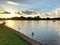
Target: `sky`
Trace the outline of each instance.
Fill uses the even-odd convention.
[[[11,11],[11,12],[15,11],[26,10],[32,10],[42,12],[49,12],[57,8],[60,8],[60,0],[0,0],[0,10],[7,11]]]

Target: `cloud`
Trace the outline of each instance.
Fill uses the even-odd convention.
[[[0,4],[0,6],[5,6],[2,4]]]
[[[7,4],[15,5],[19,5],[21,4],[11,1],[7,1]]]
[[[37,12],[28,10],[22,11],[23,14],[31,15],[32,14],[37,14]]]
[[[15,2],[11,1],[7,1],[7,4],[13,5],[22,6],[28,6],[31,7],[29,5],[20,3]]]

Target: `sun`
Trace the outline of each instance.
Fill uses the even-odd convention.
[[[6,7],[4,8],[5,10],[6,11],[11,13],[6,15],[8,19],[9,18],[16,16],[15,15],[14,10],[11,8]]]
[[[8,14],[7,18],[8,17],[9,18],[14,17],[14,14]]]

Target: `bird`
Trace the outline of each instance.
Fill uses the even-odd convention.
[[[32,38],[34,34],[34,33],[33,31],[32,34]]]

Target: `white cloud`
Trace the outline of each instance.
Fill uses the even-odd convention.
[[[15,5],[19,5],[21,4],[11,1],[7,1],[7,4]]]
[[[0,4],[0,6],[5,6],[2,4]]]
[[[14,5],[21,6],[30,7],[30,6],[26,4],[22,4],[11,1],[7,1],[7,4]]]

